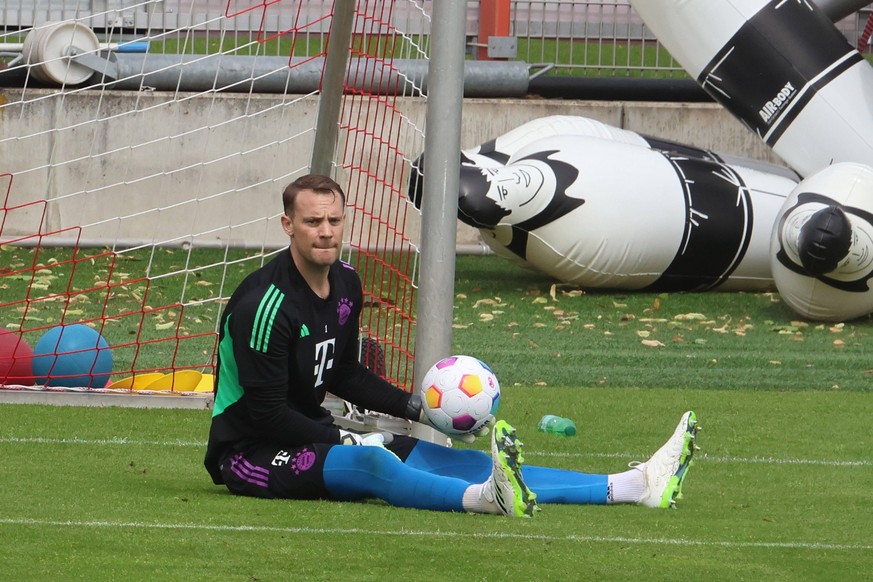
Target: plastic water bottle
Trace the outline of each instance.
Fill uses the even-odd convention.
[[[540,420],[537,427],[540,432],[552,433],[564,436],[575,436],[576,432],[576,426],[573,420],[554,415],[545,415]]]

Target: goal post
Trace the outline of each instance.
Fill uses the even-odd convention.
[[[354,0],[336,0],[330,36],[333,41],[328,44],[321,84],[321,93],[310,168],[311,172],[323,175],[331,175],[338,134],[339,114],[341,106],[348,66],[352,32],[354,23]]]
[[[435,3],[432,35],[441,41],[434,44],[429,67],[429,83],[426,125],[429,129],[425,139],[423,187],[422,213],[421,280],[416,337],[415,386],[420,383],[430,366],[451,353],[458,201],[459,177],[460,144],[465,48],[464,42],[465,2],[460,0]],[[439,440],[434,430],[416,425],[413,435],[432,441]]]
[[[2,56],[0,113],[5,127],[0,144],[0,382],[6,389],[190,394],[208,390],[221,308],[240,279],[287,246],[279,223],[283,185],[312,169],[330,173],[348,190],[350,210],[343,257],[357,267],[366,291],[361,336],[374,340],[384,355],[382,372],[392,382],[412,390],[417,339],[425,333],[416,304],[419,273],[436,273],[440,265],[424,267],[421,217],[406,197],[412,164],[427,148],[428,91],[421,78],[404,73],[405,64],[431,59],[432,16],[415,1],[271,3],[229,0],[218,13],[200,12],[206,2],[145,2],[120,27],[110,12],[90,13],[62,0],[67,9],[39,15],[22,28],[2,29],[1,44],[21,43],[36,30],[43,41],[39,55]],[[37,351],[39,341],[55,327],[80,324],[92,329],[106,342],[65,350]],[[341,76],[329,70],[331,29],[350,15]],[[18,342],[53,360],[52,369],[26,377],[16,364],[34,357],[18,350]],[[454,256],[454,238],[438,228],[442,256]],[[465,3],[451,1],[435,5],[434,15]],[[102,350],[112,353],[111,370],[103,370]],[[131,42],[143,52],[122,53],[117,48]],[[18,338],[15,346],[5,351],[4,335]],[[449,150],[443,163],[456,165],[459,157]],[[435,192],[450,192],[451,184],[429,185]],[[459,120],[461,91],[451,97]],[[60,360],[79,366],[60,374]],[[314,67],[321,86],[309,87]],[[163,11],[170,4],[186,5]]]

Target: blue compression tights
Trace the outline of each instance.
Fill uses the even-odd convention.
[[[589,474],[544,467],[524,466],[523,475],[526,484],[537,496],[537,502],[547,504],[605,504],[607,500],[607,475]],[[453,449],[423,441],[418,441],[405,463],[407,466],[434,474],[457,478],[472,483],[480,483],[486,481],[492,470],[492,461],[490,455],[478,450],[466,449]]]
[[[471,483],[460,478],[440,475],[424,471],[403,463],[392,453],[380,447],[366,446],[333,446],[325,459],[323,470],[324,483],[331,494],[336,500],[351,501],[377,497],[397,507],[463,512],[462,496]]]

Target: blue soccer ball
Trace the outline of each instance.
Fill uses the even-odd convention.
[[[37,384],[56,387],[83,387],[102,388],[106,386],[112,371],[113,359],[110,347],[100,333],[84,324],[74,324],[57,326],[50,329],[39,339],[34,349],[33,371]]]

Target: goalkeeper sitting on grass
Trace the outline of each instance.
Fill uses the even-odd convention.
[[[648,460],[618,474],[598,475],[522,465],[521,443],[514,428],[499,420],[492,429],[491,455],[472,449],[452,449],[407,436],[378,433],[358,434],[338,428],[322,403],[327,391],[360,407],[406,419],[424,421],[420,397],[397,388],[366,368],[357,358],[359,318],[363,291],[356,271],[338,259],[343,238],[345,194],[337,183],[326,177],[307,174],[284,189],[282,225],[290,240],[289,250],[251,274],[238,287],[227,304],[220,325],[214,406],[205,464],[214,482],[237,494],[268,498],[355,500],[377,498],[399,507],[531,517],[540,502],[588,504],[636,503],[653,507],[670,507],[679,495],[692,458],[697,427],[695,413],[686,411],[671,438]]]

